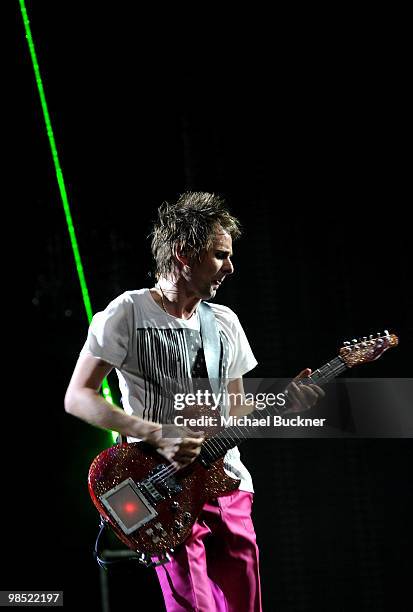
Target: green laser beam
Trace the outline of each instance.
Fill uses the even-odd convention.
[[[76,235],[69,204],[64,180],[53,131],[38,63],[29,20],[24,0],[19,0],[25,32],[34,71],[35,79],[38,90],[49,142],[56,174],[57,181],[61,198],[68,230],[78,276],[81,290],[82,297],[89,324],[93,315],[90,299],[81,259]],[[105,378],[102,383],[102,390],[104,398],[113,405],[113,400],[107,379]],[[112,431],[112,438],[115,440],[118,434]]]

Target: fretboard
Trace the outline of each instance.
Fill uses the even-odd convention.
[[[244,425],[242,426],[234,425],[226,428],[205,441],[202,447],[199,459],[202,463],[209,464],[224,456],[227,450],[236,446],[241,442],[246,439],[259,436],[260,428],[250,425]],[[345,371],[347,367],[341,357],[336,357],[332,361],[328,362],[305,379],[305,383],[313,383],[321,386]],[[280,410],[272,406],[268,406],[262,409],[257,409],[248,414],[248,419],[250,422],[256,419],[265,419],[267,416],[280,415]],[[288,413],[288,407],[283,409],[283,414]]]

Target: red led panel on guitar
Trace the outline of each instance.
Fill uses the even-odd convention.
[[[106,497],[106,504],[124,524],[129,529],[140,523],[146,518],[152,517],[151,513],[130,485],[126,485],[110,495]]]

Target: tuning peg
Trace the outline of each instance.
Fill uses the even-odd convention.
[[[380,338],[381,337],[381,333],[379,332],[377,332],[377,338]]]
[[[343,345],[346,346],[350,346],[350,342],[348,341],[344,341]]]
[[[357,342],[357,339],[352,339],[352,342],[355,344],[357,344],[358,340]]]
[[[385,336],[389,336],[390,335],[388,330],[386,330],[388,329],[384,330],[384,334]]]
[[[363,341],[366,342],[367,341],[367,337],[365,337],[367,336],[363,337]]]
[[[373,340],[374,336],[375,335],[371,334],[369,336],[369,340]]]

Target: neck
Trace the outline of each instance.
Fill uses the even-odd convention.
[[[187,283],[184,278],[172,279],[161,277],[158,281],[154,288],[160,298],[161,304],[164,309],[169,314],[178,318],[189,319],[194,313],[201,300],[201,298],[196,295],[194,291],[189,288]]]

